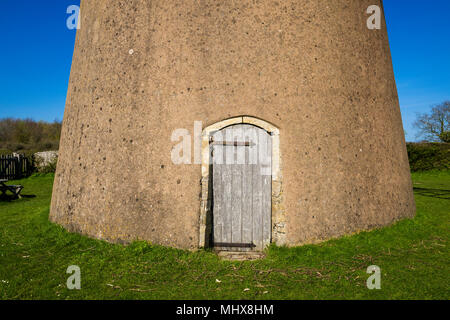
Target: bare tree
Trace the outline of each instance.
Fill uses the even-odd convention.
[[[429,141],[440,141],[445,142],[447,139],[448,133],[450,130],[450,101],[446,101],[433,107],[429,114],[418,114],[414,126],[420,130],[418,136],[423,138]]]

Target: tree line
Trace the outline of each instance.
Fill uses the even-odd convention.
[[[15,152],[28,154],[29,153],[53,150],[58,150],[61,131],[61,122],[56,120],[53,122],[37,121],[30,119],[23,119],[5,118],[0,120],[0,153],[5,154]]]

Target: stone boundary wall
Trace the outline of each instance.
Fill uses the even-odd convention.
[[[35,164],[38,169],[46,166],[57,160],[58,156],[58,151],[47,151],[43,152],[39,152],[34,154],[34,158]]]

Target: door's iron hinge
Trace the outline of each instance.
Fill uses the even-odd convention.
[[[256,245],[252,243],[228,243],[218,242],[214,242],[214,247],[228,247],[245,248],[252,248],[256,247]]]
[[[232,142],[228,141],[214,141],[210,144],[214,145],[231,146],[255,146],[256,144],[252,142],[240,142],[236,141]]]

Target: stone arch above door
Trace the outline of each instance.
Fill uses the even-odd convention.
[[[286,232],[286,224],[285,211],[283,201],[280,142],[280,133],[278,128],[270,123],[258,118],[247,116],[240,116],[223,120],[213,124],[205,128],[202,133],[202,162],[201,169],[202,173],[201,186],[200,212],[199,231],[199,247],[208,247],[211,234],[211,198],[210,155],[210,138],[213,133],[232,125],[241,124],[250,124],[261,128],[267,131],[272,137],[272,232],[272,242],[281,245],[285,244]]]

